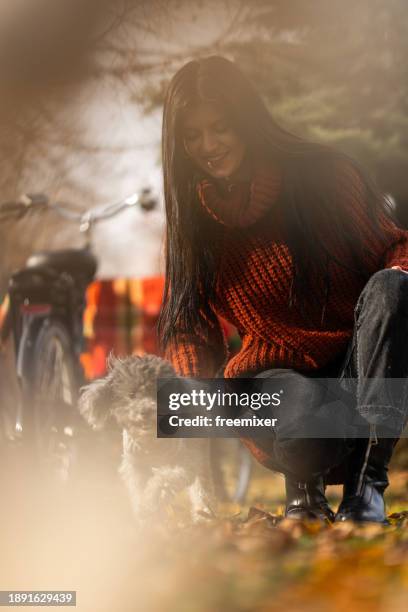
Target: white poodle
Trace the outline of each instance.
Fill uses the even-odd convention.
[[[168,362],[154,355],[148,355],[143,357],[133,356],[122,359],[110,357],[107,377],[95,381],[83,388],[79,403],[80,413],[94,429],[101,429],[114,419],[122,431],[123,439],[123,452],[119,472],[126,485],[135,515],[141,521],[152,517],[174,498],[182,489],[187,489],[192,521],[197,522],[214,517],[214,504],[213,485],[210,467],[210,452],[209,439],[157,438],[156,430],[157,400],[156,382],[158,378],[176,378],[175,372]]]

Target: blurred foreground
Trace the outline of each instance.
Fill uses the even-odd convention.
[[[120,437],[118,433],[117,444],[97,437],[84,462],[80,479],[69,489],[57,491],[24,470],[18,455],[10,452],[2,462],[2,475],[0,589],[5,590],[77,590],[77,609],[82,612],[121,612],[139,610],[145,612],[217,612],[221,610],[239,612],[281,610],[323,611],[340,612],[346,608],[367,611],[405,611],[408,592],[408,535],[407,472],[393,471],[387,497],[392,526],[387,528],[375,525],[357,526],[346,524],[325,527],[282,520],[284,499],[283,478],[260,468],[256,469],[247,506],[223,506],[220,518],[204,526],[192,526],[185,523],[183,517],[183,499],[179,500],[180,510],[159,518],[152,528],[137,532],[124,490],[116,474],[120,451]],[[340,486],[328,489],[334,507],[339,502]]]

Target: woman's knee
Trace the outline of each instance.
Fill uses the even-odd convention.
[[[402,312],[408,313],[408,273],[399,270],[387,269],[376,272],[369,280],[363,290],[356,308],[356,313],[359,314],[364,306],[369,304],[371,309],[373,308],[385,314],[396,315]]]

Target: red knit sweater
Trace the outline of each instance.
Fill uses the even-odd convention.
[[[291,256],[287,247],[279,235],[266,236],[259,230],[251,228],[225,228],[221,264],[218,273],[216,299],[212,306],[215,312],[236,326],[242,340],[241,351],[228,361],[225,339],[220,325],[210,327],[210,341],[205,342],[194,332],[179,332],[166,350],[165,356],[171,361],[177,373],[184,376],[210,378],[226,363],[224,377],[236,377],[274,367],[294,368],[308,371],[323,367],[345,349],[352,336],[354,321],[354,308],[365,281],[332,260],[329,268],[330,290],[323,326],[321,322],[322,305],[311,292],[307,320],[297,308],[288,308],[289,295],[293,273]],[[408,233],[388,221],[382,222],[385,244],[380,245],[370,226],[365,200],[365,188],[357,173],[350,167],[343,166],[339,173],[339,205],[344,206],[360,232],[362,244],[375,255],[370,266],[370,273],[397,265],[408,271]],[[323,238],[340,259],[344,248],[329,221],[322,233]]]

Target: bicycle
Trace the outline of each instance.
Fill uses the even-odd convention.
[[[79,213],[57,203],[51,205],[44,194],[24,195],[20,201],[6,203],[0,206],[0,220],[11,217],[20,218],[30,209],[42,210],[51,209],[65,219],[77,223],[80,231],[85,237],[84,249],[66,249],[58,251],[36,253],[27,260],[25,267],[12,275],[9,285],[10,306],[8,319],[2,327],[3,341],[9,332],[13,334],[16,359],[16,369],[21,391],[21,397],[16,416],[16,433],[29,457],[36,457],[38,463],[61,480],[67,481],[77,460],[79,445],[84,426],[76,410],[78,391],[85,381],[80,361],[84,346],[83,323],[86,289],[95,277],[97,262],[92,252],[92,230],[97,222],[114,217],[126,208],[138,206],[147,212],[153,209],[156,203],[148,189],[117,203]],[[244,501],[251,475],[251,460],[248,451],[236,441],[212,439],[211,444],[211,463],[218,496],[228,501]]]
[[[80,232],[86,236],[84,249],[67,249],[51,252],[40,252],[29,257],[24,267],[12,275],[9,284],[9,311],[2,329],[2,342],[12,332],[16,361],[16,371],[21,393],[16,415],[15,432],[30,461],[35,459],[39,468],[46,466],[46,470],[65,481],[73,468],[77,452],[77,438],[83,424],[76,410],[76,402],[80,386],[85,382],[79,358],[83,350],[82,318],[85,306],[85,290],[96,275],[97,261],[91,250],[91,232],[96,222],[111,218],[128,207],[139,205],[146,211],[156,205],[149,192],[145,190],[116,204],[100,207],[80,213],[58,204],[53,204],[52,209],[64,218],[78,223]],[[18,202],[7,202],[0,207],[0,220],[22,217],[30,209],[43,210],[52,206],[44,194],[24,195]]]

